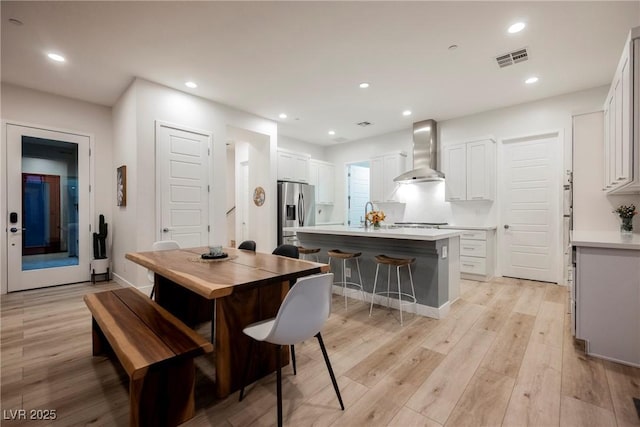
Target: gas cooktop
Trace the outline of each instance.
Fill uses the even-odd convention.
[[[390,227],[401,228],[437,228],[443,225],[448,225],[448,222],[431,223],[433,222],[396,222]]]

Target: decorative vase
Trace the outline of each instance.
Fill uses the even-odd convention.
[[[375,229],[379,229],[381,225],[380,224],[379,222],[375,222],[377,223],[373,223],[374,230]]]
[[[621,233],[626,234],[631,234],[633,231],[633,217],[621,217],[621,222],[620,229]]]

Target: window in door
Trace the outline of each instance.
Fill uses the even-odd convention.
[[[369,174],[370,164],[369,161],[347,164],[347,226],[360,226],[364,220],[364,212],[365,206],[370,197],[370,172]]]

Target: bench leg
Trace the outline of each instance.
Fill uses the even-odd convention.
[[[130,378],[130,426],[173,426],[183,423],[193,417],[195,413],[194,387],[195,383],[195,369],[192,357],[185,360],[177,361],[148,371],[144,377],[137,379]]]
[[[93,356],[96,356],[106,354],[111,347],[96,321],[92,316],[92,352]]]

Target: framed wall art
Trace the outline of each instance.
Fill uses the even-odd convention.
[[[122,207],[126,206],[126,164],[117,168],[117,186],[116,190],[117,198],[117,206],[122,206]]]

